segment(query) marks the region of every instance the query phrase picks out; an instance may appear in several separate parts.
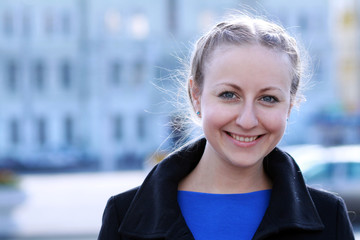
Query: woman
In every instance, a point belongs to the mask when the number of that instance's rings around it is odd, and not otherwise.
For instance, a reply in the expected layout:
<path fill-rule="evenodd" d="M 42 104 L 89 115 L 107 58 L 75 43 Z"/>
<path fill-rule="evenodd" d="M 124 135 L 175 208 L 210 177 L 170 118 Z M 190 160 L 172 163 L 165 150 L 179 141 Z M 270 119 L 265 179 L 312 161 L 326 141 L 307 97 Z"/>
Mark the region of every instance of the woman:
<path fill-rule="evenodd" d="M 201 123 L 205 138 L 187 145 L 170 155 L 151 171 L 141 186 L 113 197 L 109 200 L 104 213 L 99 239 L 271 239 L 318 239 L 354 239 L 346 208 L 342 199 L 332 194 L 306 187 L 298 166 L 290 156 L 276 147 L 284 133 L 291 110 L 301 97 L 300 89 L 301 77 L 301 62 L 296 41 L 277 25 L 263 20 L 239 15 L 236 19 L 218 24 L 197 42 L 192 58 L 188 83 L 188 91 L 192 109 Z"/>

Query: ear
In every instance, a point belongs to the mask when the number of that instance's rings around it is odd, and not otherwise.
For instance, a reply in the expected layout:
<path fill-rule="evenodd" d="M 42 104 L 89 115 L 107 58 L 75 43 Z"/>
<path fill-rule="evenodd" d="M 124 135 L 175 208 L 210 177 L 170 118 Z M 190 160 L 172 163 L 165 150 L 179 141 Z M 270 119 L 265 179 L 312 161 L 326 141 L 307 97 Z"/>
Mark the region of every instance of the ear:
<path fill-rule="evenodd" d="M 201 111 L 200 106 L 201 95 L 201 91 L 199 87 L 197 85 L 191 77 L 189 80 L 189 91 L 191 95 L 192 104 L 194 108 L 195 111 Z"/>

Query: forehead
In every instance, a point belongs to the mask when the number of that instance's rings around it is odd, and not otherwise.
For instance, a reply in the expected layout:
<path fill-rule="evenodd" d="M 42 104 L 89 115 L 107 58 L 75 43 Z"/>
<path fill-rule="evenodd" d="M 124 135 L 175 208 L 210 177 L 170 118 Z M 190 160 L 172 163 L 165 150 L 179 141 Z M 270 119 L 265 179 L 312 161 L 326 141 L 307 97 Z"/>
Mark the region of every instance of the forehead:
<path fill-rule="evenodd" d="M 217 46 L 216 46 L 208 52 L 207 56 L 205 56 L 204 62 L 205 66 L 213 61 L 213 59 L 219 57 L 219 55 L 222 55 L 227 52 L 232 52 L 235 50 L 239 50 L 244 54 L 238 53 L 240 58 L 242 54 L 244 58 L 248 57 L 251 57 L 252 55 L 260 52 L 272 58 L 279 60 L 284 64 L 284 68 L 291 68 L 291 63 L 289 57 L 287 53 L 275 48 L 271 48 L 266 46 L 261 45 L 257 43 L 247 43 L 240 45 L 224 43 L 221 44 Z"/>
<path fill-rule="evenodd" d="M 291 66 L 289 58 L 287 54 L 280 51 L 256 44 L 241 45 L 243 46 L 233 45 L 221 45 L 212 51 L 204 65 L 204 84 L 206 84 L 207 80 L 215 79 L 219 80 L 226 79 L 239 80 L 253 82 L 256 80 L 259 83 L 283 81 L 286 85 L 291 83 Z"/>

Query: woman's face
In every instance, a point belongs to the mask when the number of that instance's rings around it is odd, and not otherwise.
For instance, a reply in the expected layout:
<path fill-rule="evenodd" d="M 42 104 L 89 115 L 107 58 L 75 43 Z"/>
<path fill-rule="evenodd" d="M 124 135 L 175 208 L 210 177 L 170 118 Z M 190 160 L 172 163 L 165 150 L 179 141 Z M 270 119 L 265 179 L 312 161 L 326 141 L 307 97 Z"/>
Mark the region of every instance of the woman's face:
<path fill-rule="evenodd" d="M 258 45 L 248 45 L 244 46 L 228 46 L 218 47 L 213 53 L 209 61 L 205 63 L 203 89 L 199 90 L 191 82 L 195 109 L 201 111 L 201 118 L 203 130 L 208 142 L 205 151 L 209 151 L 207 155 L 216 160 L 220 160 L 224 163 L 243 168 L 261 164 L 264 157 L 278 144 L 284 133 L 288 116 L 291 109 L 290 95 L 291 79 L 289 63 L 286 55 Z"/>

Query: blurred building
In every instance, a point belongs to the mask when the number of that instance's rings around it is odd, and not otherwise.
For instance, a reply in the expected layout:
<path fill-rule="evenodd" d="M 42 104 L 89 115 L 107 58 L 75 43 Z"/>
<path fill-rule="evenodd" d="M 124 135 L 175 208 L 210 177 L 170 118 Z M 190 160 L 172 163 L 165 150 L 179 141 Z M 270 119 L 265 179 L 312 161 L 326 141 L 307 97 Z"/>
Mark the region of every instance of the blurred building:
<path fill-rule="evenodd" d="M 15 162 L 31 166 L 68 166 L 76 162 L 85 165 L 98 164 L 101 169 L 140 167 L 145 159 L 161 146 L 166 147 L 172 142 L 165 141 L 171 132 L 168 124 L 173 108 L 168 101 L 174 88 L 169 73 L 181 67 L 176 57 L 187 58 L 192 43 L 206 29 L 231 9 L 241 9 L 244 3 L 282 24 L 300 40 L 310 54 L 313 86 L 305 92 L 309 101 L 301 105 L 299 112 L 294 109 L 283 144 L 315 143 L 326 144 L 360 142 L 359 93 L 359 16 L 358 0 L 335 1 L 325 0 L 314 1 L 310 0 L 297 1 L 275 0 L 244 1 L 228 0 L 224 1 L 208 0 L 158 0 L 154 1 L 138 0 L 130 1 L 108 0 L 66 0 L 58 1 L 36 0 L 1 0 L 0 8 L 0 165 L 6 162 Z M 169 94 L 164 94 L 153 85 L 169 90 Z"/>
<path fill-rule="evenodd" d="M 263 0 L 261 2 L 266 10 L 273 16 L 277 16 L 281 23 L 301 41 L 308 52 L 311 61 L 309 63 L 311 80 L 304 92 L 308 101 L 302 104 L 299 110 L 292 111 L 287 132 L 284 138 L 284 144 L 293 144 L 308 143 L 329 145 L 348 144 L 360 143 L 360 72 L 359 58 L 360 54 L 359 47 L 359 0 L 349 0 L 339 1 L 323 0 L 313 1 L 309 0 L 297 1 L 292 1 L 291 4 L 284 0 Z"/>
<path fill-rule="evenodd" d="M 170 81 L 166 80 L 171 70 L 179 67 L 176 56 L 183 57 L 188 55 L 189 43 L 207 26 L 212 23 L 228 9 L 236 6 L 237 1 L 194 1 L 159 0 L 155 1 L 75 0 L 50 1 L 44 0 L 1 0 L 0 8 L 0 163 L 15 163 L 32 167 L 68 167 L 75 163 L 83 164 L 98 163 L 102 169 L 141 167 L 145 158 L 158 149 L 171 132 L 167 124 L 171 116 L 171 107 L 166 98 L 154 85 L 170 89 Z"/>
<path fill-rule="evenodd" d="M 343 1 L 332 1 L 332 21 L 331 23 L 333 31 L 332 38 L 334 46 L 334 60 L 335 78 L 337 93 L 341 101 L 333 108 L 325 113 L 321 120 L 324 130 L 326 138 L 333 139 L 334 144 L 353 143 L 360 143 L 360 60 L 360 37 L 359 33 L 360 27 L 360 20 L 359 16 L 360 12 L 360 1 L 356 0 L 345 0 Z"/>

